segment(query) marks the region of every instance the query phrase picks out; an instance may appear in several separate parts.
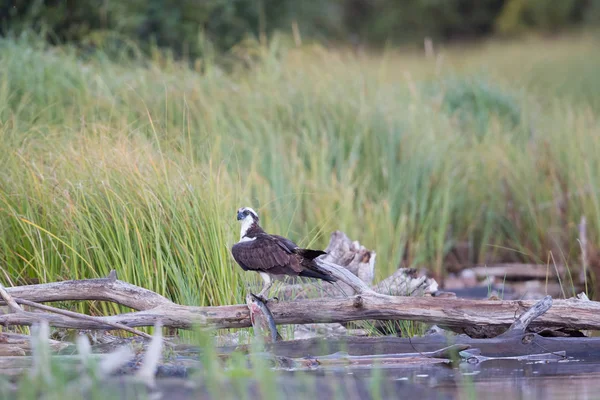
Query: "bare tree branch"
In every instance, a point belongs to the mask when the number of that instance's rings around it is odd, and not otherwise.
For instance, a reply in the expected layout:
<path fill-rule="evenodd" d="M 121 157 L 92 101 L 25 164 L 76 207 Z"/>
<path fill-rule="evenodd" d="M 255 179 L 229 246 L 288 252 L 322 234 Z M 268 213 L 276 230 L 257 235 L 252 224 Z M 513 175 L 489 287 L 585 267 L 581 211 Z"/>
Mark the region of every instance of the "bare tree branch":
<path fill-rule="evenodd" d="M 166 305 L 175 304 L 166 298 L 154 292 L 116 279 L 116 275 L 102 278 L 79 280 L 73 280 L 49 283 L 6 288 L 7 292 L 12 296 L 32 301 L 36 303 L 71 300 L 90 300 L 109 301 L 138 310 L 145 310 L 154 308 L 160 305 Z"/>
<path fill-rule="evenodd" d="M 13 313 L 23 312 L 23 310 L 15 301 L 10 294 L 6 291 L 5 287 L 1 284 L 0 285 L 0 295 L 2 298 L 7 304 L 10 309 Z"/>
<path fill-rule="evenodd" d="M 545 313 L 551 308 L 553 302 L 551 296 L 546 296 L 534 305 L 528 310 L 515 319 L 515 321 L 503 335 L 520 335 L 524 333 L 531 322 Z"/>
<path fill-rule="evenodd" d="M 18 298 L 14 300 L 18 303 L 46 311 L 78 319 L 95 322 L 111 326 L 116 329 L 124 330 L 137 335 L 141 336 L 145 338 L 152 339 L 152 336 L 148 334 L 119 323 L 107 321 L 98 320 L 98 317 L 91 316 L 87 315 L 40 304 L 30 301 Z M 38 320 L 46 318 L 46 314 L 34 313 L 28 313 L 28 315 L 37 316 Z M 26 312 L 22 310 L 21 312 Z"/>

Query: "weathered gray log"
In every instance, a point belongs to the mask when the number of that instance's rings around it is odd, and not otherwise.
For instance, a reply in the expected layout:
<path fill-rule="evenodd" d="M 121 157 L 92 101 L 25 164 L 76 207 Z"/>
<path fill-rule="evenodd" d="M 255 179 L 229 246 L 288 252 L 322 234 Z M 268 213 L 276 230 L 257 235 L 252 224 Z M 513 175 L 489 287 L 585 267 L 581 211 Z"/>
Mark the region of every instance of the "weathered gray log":
<path fill-rule="evenodd" d="M 6 344 L 0 344 L 0 357 L 11 356 L 24 356 L 26 355 L 26 351 L 21 346 Z"/>
<path fill-rule="evenodd" d="M 32 366 L 35 358 L 35 356 L 7 356 L 3 357 L 0 357 L 0 374 L 2 374 L 2 370 L 6 368 L 10 369 L 17 368 L 28 368 Z M 58 355 L 52 356 L 52 360 L 69 365 L 77 365 L 81 364 L 81 357 L 78 355 Z M 93 354 L 89 356 L 97 361 L 110 357 L 108 354 Z"/>
<path fill-rule="evenodd" d="M 29 353 L 31 350 L 31 337 L 28 335 L 6 332 L 2 332 L 0 335 L 0 356 L 9 355 L 10 352 L 17 352 L 18 349 L 25 353 Z M 48 344 L 52 350 L 59 351 L 69 346 L 69 344 L 64 342 L 48 339 Z"/>
<path fill-rule="evenodd" d="M 371 286 L 374 276 L 374 269 L 376 256 L 375 252 L 368 249 L 357 241 L 351 241 L 342 231 L 334 231 L 331 235 L 329 244 L 325 250 L 328 254 L 323 257 L 324 260 L 342 266 L 356 276 L 366 284 Z"/>
<path fill-rule="evenodd" d="M 417 270 L 409 268 L 398 268 L 392 275 L 373 286 L 373 290 L 378 293 L 395 296 L 414 296 L 434 293 L 438 291 L 438 283 L 433 279 L 424 275 L 419 276 Z"/>
<path fill-rule="evenodd" d="M 563 276 L 565 268 L 563 266 L 559 266 L 539 264 L 529 264 L 509 263 L 507 264 L 498 264 L 483 266 L 477 266 L 472 269 L 475 274 L 478 278 L 494 277 L 499 279 L 514 280 L 541 279 L 551 278 L 555 278 L 557 274 L 557 270 Z"/>
<path fill-rule="evenodd" d="M 102 278 L 79 280 L 72 280 L 41 284 L 12 287 L 7 287 L 6 290 L 11 296 L 37 302 L 48 302 L 70 300 L 88 300 L 109 301 L 129 307 L 136 310 L 144 310 L 151 309 L 160 305 L 173 304 L 170 300 L 152 291 L 116 279 L 116 276 L 111 274 L 108 278 Z"/>
<path fill-rule="evenodd" d="M 14 301 L 16 305 L 18 303 L 42 310 L 63 315 L 77 319 L 89 320 L 94 322 L 97 321 L 97 317 L 87 315 L 74 312 L 36 303 L 25 299 L 16 298 Z M 149 339 L 152 337 L 146 333 L 137 330 L 122 324 L 109 322 L 110 321 L 104 321 L 104 323 L 111 324 L 113 328 L 127 331 Z M 12 308 L 14 313 L 28 313 L 21 308 L 17 309 Z M 40 314 L 30 314 L 35 318 L 39 317 Z"/>
<path fill-rule="evenodd" d="M 155 293 L 117 280 L 101 279 L 63 282 L 7 288 L 12 296 L 40 302 L 46 301 L 99 299 L 145 309 L 140 311 L 104 317 L 96 317 L 97 321 L 76 319 L 61 315 L 34 313 L 15 313 L 0 315 L 0 325 L 30 325 L 44 318 L 51 326 L 81 329 L 115 329 L 103 322 L 120 323 L 131 327 L 152 326 L 160 320 L 165 327 L 190 328 L 196 325 L 211 328 L 243 328 L 252 326 L 247 305 L 238 305 L 214 307 L 199 307 L 178 305 Z M 347 322 L 361 320 L 415 320 L 449 327 L 462 332 L 470 332 L 482 326 L 491 326 L 506 329 L 513 323 L 516 317 L 534 305 L 533 301 L 472 300 L 428 297 L 402 297 L 386 296 L 369 291 L 365 294 L 343 298 L 332 298 L 274 303 L 269 306 L 277 325 L 329 322 Z M 555 300 L 551 309 L 532 322 L 531 326 L 559 327 L 600 330 L 600 303 L 575 299 Z"/>

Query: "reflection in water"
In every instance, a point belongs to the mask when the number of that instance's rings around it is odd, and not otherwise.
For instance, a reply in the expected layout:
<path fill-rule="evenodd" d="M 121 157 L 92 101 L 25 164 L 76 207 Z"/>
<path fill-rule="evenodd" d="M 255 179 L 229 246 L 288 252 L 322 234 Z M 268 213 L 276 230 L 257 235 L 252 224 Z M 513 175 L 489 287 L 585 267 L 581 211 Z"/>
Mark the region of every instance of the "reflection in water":
<path fill-rule="evenodd" d="M 379 379 L 386 388 L 385 393 L 399 393 L 398 397 L 393 396 L 385 398 L 454 399 L 574 399 L 593 400 L 600 399 L 600 363 L 584 362 L 576 360 L 544 362 L 530 362 L 511 360 L 492 360 L 476 365 L 462 364 L 457 369 L 447 365 L 436 365 L 401 367 L 382 367 L 378 369 Z M 315 375 L 330 382 L 334 379 L 343 381 L 351 374 L 356 381 L 368 384 L 373 378 L 373 366 L 360 366 L 358 367 L 339 367 L 312 371 Z"/>

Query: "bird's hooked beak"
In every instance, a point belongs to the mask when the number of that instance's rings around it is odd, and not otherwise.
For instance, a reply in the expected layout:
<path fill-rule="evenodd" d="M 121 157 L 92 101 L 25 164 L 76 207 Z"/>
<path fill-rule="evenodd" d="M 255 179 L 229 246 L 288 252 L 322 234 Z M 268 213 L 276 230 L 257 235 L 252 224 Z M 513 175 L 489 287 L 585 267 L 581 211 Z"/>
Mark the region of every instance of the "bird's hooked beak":
<path fill-rule="evenodd" d="M 244 215 L 243 212 L 239 211 L 237 213 L 237 220 L 239 221 L 244 219 Z"/>

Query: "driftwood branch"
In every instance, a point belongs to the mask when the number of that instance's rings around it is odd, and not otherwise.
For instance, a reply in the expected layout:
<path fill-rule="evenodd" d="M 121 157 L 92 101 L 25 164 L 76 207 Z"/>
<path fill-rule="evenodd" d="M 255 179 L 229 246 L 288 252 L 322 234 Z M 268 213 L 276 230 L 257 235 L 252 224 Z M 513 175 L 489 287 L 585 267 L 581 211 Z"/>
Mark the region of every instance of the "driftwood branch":
<path fill-rule="evenodd" d="M 30 325 L 36 322 L 47 319 L 47 314 L 41 313 L 34 313 L 23 310 L 19 304 L 26 305 L 30 307 L 76 319 L 88 321 L 98 324 L 109 325 L 116 329 L 124 330 L 149 339 L 153 338 L 150 335 L 117 322 L 105 321 L 99 321 L 97 317 L 91 316 L 36 303 L 30 300 L 15 298 L 8 292 L 4 286 L 0 283 L 0 295 L 11 311 L 12 315 L 16 315 L 25 320 L 32 321 L 26 325 Z M 159 297 L 156 293 L 130 285 L 134 293 L 146 295 L 153 294 Z M 118 282 L 116 278 L 116 271 L 113 270 L 106 279 L 106 283 L 114 284 Z M 89 285 L 89 281 L 95 281 L 93 280 L 78 281 L 77 286 L 84 286 Z M 65 284 L 63 281 L 63 286 L 71 287 L 70 283 L 75 281 L 69 281 Z M 114 298 L 120 298 L 117 294 Z M 61 286 L 55 284 L 53 286 Z"/>
<path fill-rule="evenodd" d="M 12 296 L 8 293 L 7 292 L 5 288 L 1 283 L 0 286 L 0 295 L 2 298 L 7 304 L 11 312 L 23 312 L 22 308 L 15 301 Z"/>
<path fill-rule="evenodd" d="M 527 328 L 531 323 L 535 319 L 539 317 L 548 311 L 551 307 L 553 302 L 551 296 L 545 296 L 545 297 L 528 310 L 518 317 L 515 321 L 510 327 L 506 333 L 509 334 L 524 334 Z"/>
<path fill-rule="evenodd" d="M 268 305 L 277 325 L 355 321 L 360 320 L 413 320 L 450 327 L 457 331 L 468 332 L 470 328 L 489 326 L 505 329 L 512 325 L 517 317 L 536 304 L 534 301 L 510 301 L 474 300 L 427 297 L 397 297 L 369 293 L 343 298 L 331 298 L 274 303 Z M 243 328 L 252 326 L 247 305 L 239 305 L 212 307 L 199 307 L 178 305 L 152 292 L 117 280 L 94 279 L 7 288 L 7 292 L 17 298 L 32 301 L 87 300 L 102 300 L 144 308 L 140 311 L 96 318 L 89 320 L 54 314 L 43 314 L 43 318 L 52 326 L 79 329 L 114 329 L 114 322 L 130 327 L 153 326 L 159 319 L 165 327 L 189 329 L 196 325 L 211 328 Z M 554 301 L 551 308 L 532 322 L 530 326 L 558 327 L 600 330 L 600 302 L 575 299 Z M 0 325 L 31 325 L 40 319 L 39 313 L 11 313 L 0 315 Z"/>
<path fill-rule="evenodd" d="M 376 294 L 373 290 L 360 279 L 355 275 L 350 272 L 349 270 L 331 262 L 320 259 L 315 260 L 319 266 L 329 272 L 340 281 L 344 283 L 350 287 L 355 293 L 360 294 Z"/>
<path fill-rule="evenodd" d="M 131 333 L 150 339 L 152 339 L 152 336 L 148 334 L 119 323 L 107 321 L 98 321 L 97 317 L 90 316 L 49 306 L 18 298 L 14 300 L 18 303 L 42 310 L 78 319 L 82 319 L 87 321 L 98 322 L 109 325 L 116 329 L 124 330 Z M 34 318 L 41 319 L 45 318 L 44 314 L 28 313 L 27 314 Z M 27 313 L 22 310 L 19 313 Z"/>
<path fill-rule="evenodd" d="M 324 252 L 328 254 L 321 258 L 326 261 L 334 263 L 345 268 L 367 285 L 371 285 L 374 277 L 374 271 L 376 256 L 375 252 L 366 248 L 357 241 L 353 241 L 345 234 L 338 230 L 331 234 L 330 241 Z"/>
<path fill-rule="evenodd" d="M 14 297 L 24 299 L 38 303 L 71 300 L 89 300 L 108 301 L 132 308 L 136 310 L 147 310 L 163 305 L 171 305 L 175 303 L 154 292 L 116 279 L 116 274 L 112 274 L 107 278 L 101 278 L 81 280 L 74 280 L 6 288 L 7 293 Z"/>
<path fill-rule="evenodd" d="M 434 279 L 421 275 L 414 269 L 400 268 L 387 278 L 377 284 L 373 284 L 376 253 L 362 245 L 356 240 L 352 240 L 341 231 L 334 231 L 331 235 L 329 244 L 325 250 L 328 253 L 315 261 L 324 269 L 328 271 L 339 280 L 333 285 L 322 285 L 318 295 L 324 297 L 348 296 L 358 294 L 379 294 L 399 296 L 422 295 L 428 293 L 433 293 L 438 290 L 438 286 Z M 310 285 L 284 285 L 279 292 L 284 300 L 312 297 L 309 293 L 314 293 L 314 286 Z"/>

